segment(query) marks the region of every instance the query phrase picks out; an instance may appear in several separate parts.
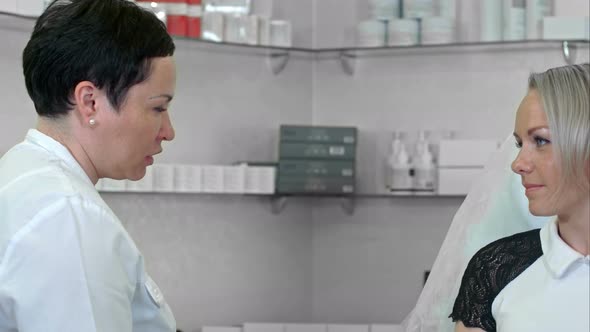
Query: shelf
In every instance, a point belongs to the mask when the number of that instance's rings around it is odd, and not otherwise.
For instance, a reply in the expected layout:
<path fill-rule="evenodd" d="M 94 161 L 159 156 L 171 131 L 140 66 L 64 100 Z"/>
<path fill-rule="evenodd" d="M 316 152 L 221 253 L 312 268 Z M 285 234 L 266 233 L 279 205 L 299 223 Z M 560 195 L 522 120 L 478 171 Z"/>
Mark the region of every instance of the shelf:
<path fill-rule="evenodd" d="M 590 40 L 532 40 L 481 42 L 465 42 L 449 44 L 442 44 L 402 46 L 364 47 L 347 46 L 334 48 L 292 47 L 281 47 L 221 42 L 216 42 L 207 40 L 178 37 L 173 37 L 177 46 L 188 49 L 194 48 L 226 53 L 266 56 L 270 70 L 275 74 L 279 74 L 287 65 L 290 58 L 302 57 L 317 60 L 339 60 L 345 73 L 354 75 L 357 59 L 362 58 L 395 56 L 399 55 L 428 54 L 457 54 L 475 51 L 499 52 L 508 51 L 534 51 L 556 49 L 562 51 L 566 63 L 570 64 L 575 62 L 577 49 L 590 49 Z M 7 13 L 0 12 L 0 17 L 6 18 L 0 23 L 0 28 L 29 32 L 32 28 L 32 22 L 36 19 Z"/>
<path fill-rule="evenodd" d="M 566 63 L 571 64 L 575 63 L 577 49 L 590 49 L 590 40 L 531 40 L 484 42 L 471 42 L 447 44 L 439 44 L 404 46 L 361 47 L 317 48 L 293 47 L 280 47 L 219 42 L 175 37 L 177 44 L 182 47 L 191 47 L 215 49 L 219 51 L 227 51 L 233 54 L 254 54 L 268 56 L 271 69 L 276 74 L 280 73 L 285 67 L 290 57 L 305 57 L 317 60 L 332 60 L 336 59 L 340 61 L 344 72 L 350 75 L 354 75 L 357 59 L 363 58 L 397 56 L 401 55 L 446 54 L 458 54 L 476 51 L 477 52 L 535 51 L 555 49 L 562 52 Z"/>
<path fill-rule="evenodd" d="M 341 195 L 335 194 L 316 194 L 312 193 L 306 194 L 251 194 L 229 193 L 202 193 L 174 192 L 164 192 L 154 191 L 150 192 L 132 191 L 100 191 L 100 193 L 113 194 L 138 194 L 197 195 L 211 197 L 217 197 L 221 196 L 232 197 L 261 198 L 269 198 L 271 211 L 274 214 L 280 214 L 286 207 L 289 199 L 294 198 L 325 199 L 338 200 L 343 211 L 348 215 L 353 215 L 354 213 L 357 201 L 368 199 L 460 199 L 464 199 L 467 195 L 447 195 L 425 194 L 402 194 L 368 193 L 346 194 Z"/>

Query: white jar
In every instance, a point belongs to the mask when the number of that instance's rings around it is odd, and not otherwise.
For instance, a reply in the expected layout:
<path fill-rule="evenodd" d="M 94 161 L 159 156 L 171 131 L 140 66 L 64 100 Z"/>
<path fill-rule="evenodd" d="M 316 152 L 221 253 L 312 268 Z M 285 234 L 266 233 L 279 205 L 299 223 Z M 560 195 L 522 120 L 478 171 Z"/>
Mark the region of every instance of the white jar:
<path fill-rule="evenodd" d="M 443 17 L 431 17 L 429 18 L 425 18 L 421 20 L 422 28 L 422 36 L 421 40 L 422 44 L 447 44 L 455 42 L 455 20 L 451 18 Z"/>
<path fill-rule="evenodd" d="M 421 18 L 434 16 L 435 10 L 436 9 L 435 0 L 404 0 L 403 5 L 403 17 L 408 19 L 411 18 Z"/>
<path fill-rule="evenodd" d="M 386 19 L 397 18 L 401 17 L 400 8 L 400 0 L 369 0 L 369 17 L 377 20 L 382 19 Z"/>
<path fill-rule="evenodd" d="M 419 38 L 419 21 L 415 19 L 396 19 L 389 21 L 388 27 L 388 45 L 393 46 L 409 46 L 418 44 Z"/>

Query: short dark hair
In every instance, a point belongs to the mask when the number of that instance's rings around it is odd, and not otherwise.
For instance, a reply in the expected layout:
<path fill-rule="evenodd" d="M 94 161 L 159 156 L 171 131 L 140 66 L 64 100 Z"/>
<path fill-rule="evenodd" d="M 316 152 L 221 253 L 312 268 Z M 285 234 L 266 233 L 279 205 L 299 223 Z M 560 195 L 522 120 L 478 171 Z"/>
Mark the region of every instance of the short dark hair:
<path fill-rule="evenodd" d="M 28 92 L 39 115 L 56 118 L 66 114 L 73 108 L 71 97 L 77 83 L 88 80 L 105 91 L 111 104 L 118 111 L 131 87 L 146 80 L 151 72 L 151 62 L 153 58 L 170 56 L 174 54 L 175 46 L 163 23 L 151 12 L 140 8 L 132 2 L 125 0 L 54 0 L 37 21 L 29 41 L 23 52 L 23 71 Z"/>

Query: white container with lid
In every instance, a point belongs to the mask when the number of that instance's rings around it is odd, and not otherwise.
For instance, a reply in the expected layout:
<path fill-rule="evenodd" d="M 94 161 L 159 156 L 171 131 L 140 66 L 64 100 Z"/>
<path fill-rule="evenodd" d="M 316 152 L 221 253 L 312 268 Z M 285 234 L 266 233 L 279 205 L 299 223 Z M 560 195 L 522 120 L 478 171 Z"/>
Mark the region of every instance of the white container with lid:
<path fill-rule="evenodd" d="M 377 20 L 382 19 L 401 18 L 400 5 L 400 0 L 369 0 L 369 17 Z"/>
<path fill-rule="evenodd" d="M 415 19 L 396 19 L 389 21 L 388 27 L 388 45 L 393 46 L 409 46 L 418 44 L 419 40 L 419 21 Z"/>
<path fill-rule="evenodd" d="M 532 40 L 541 39 L 543 35 L 543 18 L 552 15 L 553 0 L 526 0 L 526 39 Z"/>
<path fill-rule="evenodd" d="M 480 22 L 480 40 L 486 42 L 499 41 L 503 39 L 502 22 L 503 22 L 502 15 L 502 7 L 503 5 L 501 1 L 495 0 L 482 0 L 480 10 L 481 21 Z"/>
<path fill-rule="evenodd" d="M 526 37 L 526 13 L 524 0 L 504 0 L 503 17 L 503 39 L 508 41 L 519 40 L 524 40 Z"/>
<path fill-rule="evenodd" d="M 433 194 L 434 192 L 436 177 L 436 169 L 433 156 L 429 149 L 425 131 L 420 131 L 419 139 L 416 145 L 416 152 L 413 161 L 414 172 L 413 183 L 413 189 L 416 190 L 416 194 L 421 194 L 428 193 Z"/>
<path fill-rule="evenodd" d="M 403 18 L 409 19 L 410 18 L 419 18 L 430 17 L 435 15 L 436 5 L 436 0 L 403 0 Z"/>

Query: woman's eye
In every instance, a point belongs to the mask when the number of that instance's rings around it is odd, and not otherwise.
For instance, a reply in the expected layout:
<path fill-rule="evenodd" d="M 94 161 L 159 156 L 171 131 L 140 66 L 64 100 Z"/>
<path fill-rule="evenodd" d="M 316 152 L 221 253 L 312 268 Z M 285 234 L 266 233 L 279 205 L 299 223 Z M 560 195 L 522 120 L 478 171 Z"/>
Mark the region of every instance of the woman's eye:
<path fill-rule="evenodd" d="M 550 143 L 550 141 L 541 137 L 535 136 L 537 137 L 534 137 L 535 142 L 538 148 L 545 145 L 549 143 Z"/>
<path fill-rule="evenodd" d="M 157 107 L 155 108 L 154 109 L 154 110 L 161 113 L 162 112 L 168 111 L 166 110 L 168 109 L 161 107 Z"/>
<path fill-rule="evenodd" d="M 518 149 L 522 148 L 522 142 L 520 142 L 516 141 L 515 144 L 516 148 L 518 148 Z"/>

